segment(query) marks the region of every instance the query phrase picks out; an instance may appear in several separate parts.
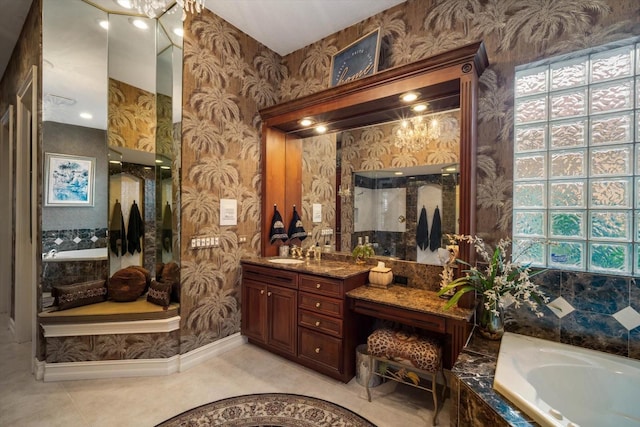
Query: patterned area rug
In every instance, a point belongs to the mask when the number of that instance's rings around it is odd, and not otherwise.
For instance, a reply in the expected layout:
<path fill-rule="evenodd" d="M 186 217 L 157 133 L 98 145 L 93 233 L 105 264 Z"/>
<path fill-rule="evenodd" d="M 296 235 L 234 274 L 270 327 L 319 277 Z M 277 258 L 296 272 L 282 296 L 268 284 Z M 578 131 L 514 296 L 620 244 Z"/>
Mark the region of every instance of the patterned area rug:
<path fill-rule="evenodd" d="M 267 393 L 232 397 L 211 403 L 189 410 L 158 425 L 157 427 L 199 426 L 274 427 L 376 427 L 375 425 L 351 411 L 343 407 L 321 399 L 293 394 Z"/>

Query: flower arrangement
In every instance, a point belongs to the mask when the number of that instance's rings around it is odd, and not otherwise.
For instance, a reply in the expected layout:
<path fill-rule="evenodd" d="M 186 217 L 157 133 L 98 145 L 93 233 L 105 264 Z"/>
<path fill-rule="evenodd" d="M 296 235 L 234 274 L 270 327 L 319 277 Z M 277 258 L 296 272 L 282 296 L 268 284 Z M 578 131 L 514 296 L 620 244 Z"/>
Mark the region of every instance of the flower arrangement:
<path fill-rule="evenodd" d="M 451 266 L 446 266 L 441 276 L 443 283 L 439 292 L 438 296 L 454 293 L 445 305 L 445 309 L 449 309 L 456 304 L 461 297 L 468 292 L 474 291 L 482 298 L 479 310 L 478 322 L 480 327 L 490 327 L 495 318 L 501 316 L 505 301 L 508 300 L 514 303 L 516 308 L 526 306 L 539 317 L 544 316 L 540 309 L 540 305 L 549 301 L 537 284 L 533 283 L 531 279 L 536 275 L 544 271 L 531 272 L 529 264 L 521 264 L 516 261 L 517 257 L 510 259 L 508 252 L 511 243 L 511 239 L 501 239 L 492 251 L 480 237 L 467 235 L 455 235 L 449 236 L 452 242 L 465 242 L 474 246 L 476 253 L 487 266 L 481 269 L 459 259 L 455 259 L 457 263 L 469 268 L 461 271 L 466 275 L 453 280 Z M 491 332 L 501 336 L 500 330 Z"/>

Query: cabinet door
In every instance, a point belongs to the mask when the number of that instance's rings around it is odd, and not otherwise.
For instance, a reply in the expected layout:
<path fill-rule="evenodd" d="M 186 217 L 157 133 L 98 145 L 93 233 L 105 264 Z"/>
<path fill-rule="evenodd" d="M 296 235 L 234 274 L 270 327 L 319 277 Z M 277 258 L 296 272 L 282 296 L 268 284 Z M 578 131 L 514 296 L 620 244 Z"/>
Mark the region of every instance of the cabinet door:
<path fill-rule="evenodd" d="M 249 280 L 244 280 L 242 287 L 242 323 L 241 327 L 243 335 L 263 343 L 267 343 L 267 285 Z"/>
<path fill-rule="evenodd" d="M 272 347 L 292 355 L 296 355 L 297 341 L 297 292 L 296 290 L 273 286 L 267 286 L 268 315 L 269 319 L 268 326 L 268 344 Z"/>

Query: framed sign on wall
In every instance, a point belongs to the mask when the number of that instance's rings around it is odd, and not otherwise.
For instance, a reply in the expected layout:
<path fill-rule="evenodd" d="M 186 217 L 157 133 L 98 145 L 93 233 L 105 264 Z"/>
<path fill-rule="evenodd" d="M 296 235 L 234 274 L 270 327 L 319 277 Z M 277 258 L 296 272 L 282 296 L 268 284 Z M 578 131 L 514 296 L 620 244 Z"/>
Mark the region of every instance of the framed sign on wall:
<path fill-rule="evenodd" d="M 380 47 L 380 29 L 378 28 L 362 37 L 332 56 L 331 73 L 331 87 L 335 86 L 373 74 L 377 72 Z"/>

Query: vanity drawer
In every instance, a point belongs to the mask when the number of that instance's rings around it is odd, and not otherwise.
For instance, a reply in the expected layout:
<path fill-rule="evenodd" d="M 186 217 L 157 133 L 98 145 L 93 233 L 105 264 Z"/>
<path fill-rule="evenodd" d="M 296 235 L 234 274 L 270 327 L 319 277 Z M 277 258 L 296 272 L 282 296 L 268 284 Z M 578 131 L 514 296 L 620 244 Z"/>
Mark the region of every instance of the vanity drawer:
<path fill-rule="evenodd" d="M 299 292 L 298 303 L 299 301 L 298 307 L 302 309 L 309 310 L 313 312 L 342 318 L 344 301 L 326 297 L 305 292 Z"/>
<path fill-rule="evenodd" d="M 275 268 L 271 268 L 245 264 L 243 266 L 243 279 L 250 279 L 259 282 L 286 287 L 294 289 L 298 288 L 298 273 Z"/>
<path fill-rule="evenodd" d="M 299 357 L 339 372 L 341 368 L 342 340 L 320 333 L 309 330 L 307 328 L 299 327 L 299 347 L 298 351 Z"/>
<path fill-rule="evenodd" d="M 299 279 L 299 289 L 310 292 L 333 297 L 343 298 L 343 282 L 342 280 L 310 275 L 300 274 Z"/>
<path fill-rule="evenodd" d="M 325 333 L 330 334 L 339 338 L 343 336 L 343 321 L 340 319 L 333 318 L 316 313 L 304 310 L 299 310 L 298 317 L 299 325 L 304 326 L 312 330 Z"/>

